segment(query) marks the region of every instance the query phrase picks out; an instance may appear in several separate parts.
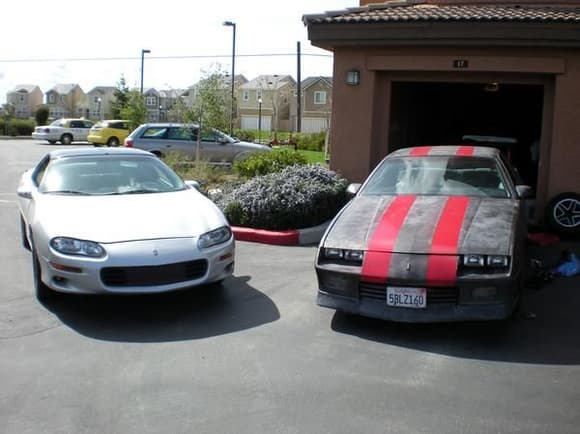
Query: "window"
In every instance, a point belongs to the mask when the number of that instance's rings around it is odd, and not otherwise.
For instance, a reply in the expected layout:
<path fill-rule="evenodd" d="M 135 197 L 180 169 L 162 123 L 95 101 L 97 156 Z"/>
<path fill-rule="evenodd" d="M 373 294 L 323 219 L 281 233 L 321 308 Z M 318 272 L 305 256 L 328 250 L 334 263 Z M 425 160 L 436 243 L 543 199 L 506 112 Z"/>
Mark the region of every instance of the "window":
<path fill-rule="evenodd" d="M 143 134 L 142 137 L 145 138 L 163 138 L 165 135 L 168 129 L 165 127 L 150 127 L 152 128 L 148 128 Z"/>
<path fill-rule="evenodd" d="M 256 101 L 257 101 L 264 96 L 262 94 L 262 89 L 258 89 L 256 92 Z"/>
<path fill-rule="evenodd" d="M 314 104 L 326 104 L 326 92 L 324 91 L 315 91 L 314 94 Z"/>
<path fill-rule="evenodd" d="M 154 96 L 147 96 L 146 99 L 146 105 L 148 106 L 152 106 L 156 105 L 156 97 Z"/>
<path fill-rule="evenodd" d="M 55 95 L 53 94 L 49 94 L 48 97 L 48 103 L 52 103 L 51 104 L 55 103 Z"/>
<path fill-rule="evenodd" d="M 101 102 L 101 98 L 97 96 L 94 96 L 93 99 L 94 103 L 99 103 Z"/>
<path fill-rule="evenodd" d="M 249 90 L 244 90 L 243 92 L 243 96 L 242 98 L 244 102 L 248 102 L 249 100 Z"/>
<path fill-rule="evenodd" d="M 19 98 L 20 102 L 24 102 L 25 101 L 25 97 L 24 95 L 20 95 Z"/>

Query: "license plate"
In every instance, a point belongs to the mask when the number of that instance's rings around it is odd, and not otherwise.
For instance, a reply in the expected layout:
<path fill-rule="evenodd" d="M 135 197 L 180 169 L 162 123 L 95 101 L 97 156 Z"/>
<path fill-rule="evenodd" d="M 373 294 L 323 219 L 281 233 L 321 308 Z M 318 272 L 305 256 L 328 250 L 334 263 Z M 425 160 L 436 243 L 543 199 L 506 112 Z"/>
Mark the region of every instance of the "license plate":
<path fill-rule="evenodd" d="M 418 308 L 426 308 L 426 303 L 427 293 L 426 288 L 402 287 L 387 287 L 387 293 L 386 300 L 388 306 L 399 307 Z"/>

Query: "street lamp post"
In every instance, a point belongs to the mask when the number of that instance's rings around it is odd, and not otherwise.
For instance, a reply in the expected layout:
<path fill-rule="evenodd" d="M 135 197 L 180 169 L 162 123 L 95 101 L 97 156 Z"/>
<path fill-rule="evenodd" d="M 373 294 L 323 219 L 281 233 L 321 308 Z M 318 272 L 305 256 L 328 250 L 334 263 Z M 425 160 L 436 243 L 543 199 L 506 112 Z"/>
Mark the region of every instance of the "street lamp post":
<path fill-rule="evenodd" d="M 222 25 L 232 27 L 233 31 L 232 54 L 232 61 L 231 84 L 231 102 L 230 119 L 230 123 L 229 134 L 232 135 L 233 133 L 233 121 L 235 108 L 234 103 L 234 97 L 235 75 L 235 58 L 236 36 L 236 23 L 231 21 L 225 21 Z"/>
<path fill-rule="evenodd" d="M 101 97 L 99 97 L 97 98 L 98 108 L 98 115 L 101 119 L 101 121 L 104 117 L 103 115 L 102 117 L 101 109 L 102 105 L 102 101 Z"/>
<path fill-rule="evenodd" d="M 261 129 L 262 111 L 262 103 L 263 101 L 261 95 L 258 99 L 258 142 L 261 143 Z"/>
<path fill-rule="evenodd" d="M 141 52 L 141 75 L 140 92 L 141 96 L 143 93 L 143 87 L 144 67 L 144 54 L 152 52 L 148 49 L 142 49 Z"/>

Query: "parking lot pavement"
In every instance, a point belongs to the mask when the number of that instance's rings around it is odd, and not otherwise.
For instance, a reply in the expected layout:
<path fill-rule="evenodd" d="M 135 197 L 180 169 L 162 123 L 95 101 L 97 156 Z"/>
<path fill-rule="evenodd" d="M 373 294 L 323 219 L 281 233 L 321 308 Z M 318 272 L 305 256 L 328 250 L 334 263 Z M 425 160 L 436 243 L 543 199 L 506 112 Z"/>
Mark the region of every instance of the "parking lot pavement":
<path fill-rule="evenodd" d="M 24 161 L 36 159 L 46 148 L 35 143 L 0 141 L 0 185 L 4 187 L 0 211 L 0 427 L 2 434 L 45 433 L 330 433 L 577 433 L 580 422 L 580 314 L 580 278 L 558 278 L 536 290 L 526 290 L 525 309 L 536 316 L 498 323 L 398 324 L 340 314 L 315 306 L 314 246 L 278 246 L 237 242 L 235 274 L 220 288 L 143 297 L 62 297 L 48 305 L 39 304 L 33 296 L 29 253 L 21 248 L 16 204 L 10 199 Z"/>

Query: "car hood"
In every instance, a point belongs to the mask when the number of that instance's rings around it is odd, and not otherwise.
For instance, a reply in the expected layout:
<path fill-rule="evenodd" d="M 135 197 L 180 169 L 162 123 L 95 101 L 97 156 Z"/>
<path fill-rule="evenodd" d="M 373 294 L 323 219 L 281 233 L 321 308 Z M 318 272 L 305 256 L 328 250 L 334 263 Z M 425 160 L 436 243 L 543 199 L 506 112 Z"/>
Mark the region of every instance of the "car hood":
<path fill-rule="evenodd" d="M 273 150 L 268 146 L 260 144 L 242 141 L 236 141 L 231 144 L 235 146 L 246 150 L 257 151 L 265 151 L 267 152 Z"/>
<path fill-rule="evenodd" d="M 64 236 L 104 243 L 110 243 L 149 239 L 191 237 L 196 237 L 206 232 L 228 224 L 220 210 L 208 199 L 195 190 L 188 189 L 180 192 L 101 196 L 75 196 L 48 194 L 40 195 L 37 201 L 34 224 L 41 225 L 49 238 L 56 236 Z"/>
<path fill-rule="evenodd" d="M 411 196 L 357 196 L 347 205 L 335 219 L 327 233 L 324 243 L 324 247 L 330 247 L 418 254 L 483 254 L 510 255 L 518 219 L 519 205 L 518 200 L 508 199 L 469 197 Z"/>

